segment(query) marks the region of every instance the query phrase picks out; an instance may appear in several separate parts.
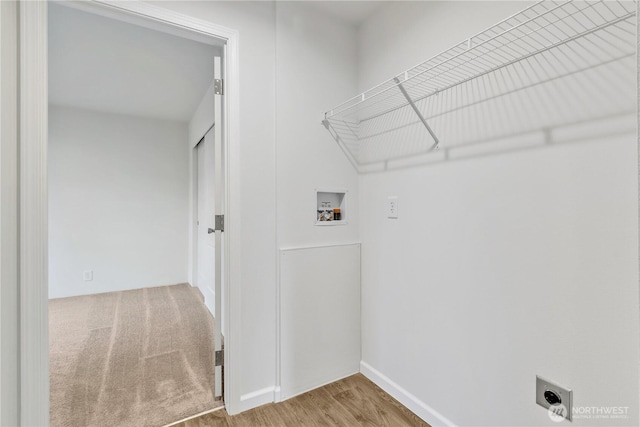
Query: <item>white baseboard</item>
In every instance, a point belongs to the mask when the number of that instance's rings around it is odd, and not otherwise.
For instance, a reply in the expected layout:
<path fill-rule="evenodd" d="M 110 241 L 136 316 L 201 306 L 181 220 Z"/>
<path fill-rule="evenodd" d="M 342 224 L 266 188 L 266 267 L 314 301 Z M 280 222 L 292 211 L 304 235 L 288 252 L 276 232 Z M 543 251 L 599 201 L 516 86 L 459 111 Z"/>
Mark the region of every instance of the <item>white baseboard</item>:
<path fill-rule="evenodd" d="M 245 394 L 240 397 L 240 412 L 252 409 L 262 405 L 274 402 L 274 397 L 275 387 L 269 387 L 249 393 Z"/>
<path fill-rule="evenodd" d="M 397 400 L 422 419 L 433 427 L 440 426 L 455 427 L 454 423 L 400 386 L 362 360 L 360 366 L 361 373 Z"/>
<path fill-rule="evenodd" d="M 281 387 L 280 386 L 276 386 L 274 389 L 274 402 L 276 402 L 277 403 L 282 401 L 281 391 Z"/>

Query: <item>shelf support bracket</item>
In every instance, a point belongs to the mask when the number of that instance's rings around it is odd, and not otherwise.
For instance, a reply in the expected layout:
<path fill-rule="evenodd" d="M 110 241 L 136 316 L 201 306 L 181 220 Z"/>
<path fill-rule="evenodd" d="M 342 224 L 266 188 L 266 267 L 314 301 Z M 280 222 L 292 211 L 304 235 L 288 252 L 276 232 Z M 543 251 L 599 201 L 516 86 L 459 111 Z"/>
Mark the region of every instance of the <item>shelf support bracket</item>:
<path fill-rule="evenodd" d="M 354 168 L 359 172 L 359 167 L 358 162 L 354 159 L 352 155 L 346 147 L 341 137 L 340 136 L 331 125 L 328 119 L 325 118 L 321 123 L 327 130 L 335 140 L 340 148 L 348 159 Z"/>
<path fill-rule="evenodd" d="M 400 81 L 397 77 L 393 79 L 397 83 L 398 87 L 418 117 L 434 140 L 435 142 L 433 146 L 428 150 L 431 151 L 434 149 L 439 149 L 439 140 L 438 138 L 428 124 L 426 120 L 411 98 L 406 90 Z"/>

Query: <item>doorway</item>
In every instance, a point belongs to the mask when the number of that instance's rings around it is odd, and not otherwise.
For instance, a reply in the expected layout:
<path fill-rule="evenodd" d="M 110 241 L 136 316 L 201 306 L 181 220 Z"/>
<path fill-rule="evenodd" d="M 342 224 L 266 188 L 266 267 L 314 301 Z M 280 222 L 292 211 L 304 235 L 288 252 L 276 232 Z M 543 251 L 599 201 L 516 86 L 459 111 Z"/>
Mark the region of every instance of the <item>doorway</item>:
<path fill-rule="evenodd" d="M 47 2 L 20 2 L 13 14 L 4 14 L 3 28 L 19 33 L 19 52 L 8 64 L 16 67 L 19 62 L 22 86 L 18 85 L 20 137 L 18 143 L 22 150 L 19 161 L 16 153 L 4 158 L 7 162 L 21 165 L 19 174 L 20 186 L 15 181 L 12 186 L 20 201 L 20 213 L 3 226 L 3 232 L 18 228 L 31 232 L 19 234 L 20 260 L 19 269 L 22 273 L 16 283 L 20 291 L 18 304 L 21 308 L 10 320 L 20 325 L 20 346 L 15 365 L 18 383 L 15 416 L 10 424 L 47 425 L 49 421 L 48 311 L 47 272 L 46 260 L 48 251 L 47 221 L 47 103 L 47 38 Z M 225 403 L 227 411 L 232 415 L 241 411 L 240 380 L 241 362 L 237 357 L 235 343 L 239 342 L 241 297 L 240 282 L 241 224 L 239 220 L 241 204 L 240 189 L 240 151 L 237 143 L 239 131 L 238 31 L 233 29 L 142 2 L 110 3 L 95 1 L 74 3 L 73 6 L 107 16 L 114 16 L 149 27 L 159 28 L 194 39 L 221 39 L 226 42 L 225 51 L 226 63 L 224 75 L 226 84 L 224 125 L 227 130 L 223 139 L 225 148 L 226 200 L 225 206 L 227 255 L 224 266 L 226 280 L 229 284 L 225 297 L 223 315 L 229 317 L 225 345 Z"/>
<path fill-rule="evenodd" d="M 161 32 L 159 46 L 174 46 L 181 56 L 175 59 L 168 52 L 158 53 L 147 39 L 152 30 L 113 20 L 114 29 L 105 30 L 96 50 L 104 54 L 91 59 L 94 72 L 86 72 L 85 65 L 74 63 L 70 71 L 57 72 L 58 58 L 73 62 L 66 54 L 82 52 L 80 48 L 69 46 L 50 55 L 50 101 L 55 104 L 50 110 L 49 159 L 49 187 L 55 215 L 50 216 L 50 297 L 60 297 L 51 311 L 51 324 L 52 423 L 58 425 L 67 423 L 124 425 L 139 424 L 162 425 L 209 409 L 207 400 L 214 401 L 222 373 L 213 381 L 215 353 L 207 348 L 216 330 L 201 319 L 198 297 L 193 298 L 189 285 L 196 285 L 197 278 L 188 277 L 188 250 L 189 146 L 191 122 L 163 107 L 175 107 L 183 101 L 174 95 L 185 91 L 183 86 L 168 99 L 151 102 L 144 111 L 144 99 L 153 97 L 154 93 L 139 94 L 166 70 L 207 68 L 214 78 L 213 55 L 210 67 L 189 66 L 184 55 L 197 42 Z M 73 15 L 83 28 L 96 31 L 107 18 L 57 4 L 49 6 L 52 13 Z M 50 43 L 54 46 L 64 32 L 91 45 L 90 37 L 77 31 L 69 21 L 50 26 Z M 146 71 L 146 78 L 130 82 L 139 58 L 157 67 Z M 68 417 L 57 412 L 58 407 L 81 407 L 77 401 L 85 402 L 85 413 Z M 101 76 L 98 70 L 106 68 L 103 57 L 117 60 L 119 48 L 129 55 Z M 209 269 L 214 286 L 223 266 L 213 267 L 215 257 L 197 263 Z M 72 83 L 83 88 L 64 87 L 59 78 L 76 72 Z M 77 313 L 85 329 L 68 328 Z M 215 292 L 212 307 L 222 306 L 221 292 Z M 107 43 L 119 39 L 128 45 L 113 48 Z M 182 76 L 194 88 L 198 76 Z M 117 97 L 125 97 L 124 110 L 118 110 Z M 115 419 L 96 418 L 97 413 L 110 413 Z M 75 105 L 74 94 L 82 94 L 81 101 Z M 64 338 L 82 338 L 81 342 L 68 342 Z M 133 386 L 143 388 L 127 397 Z M 136 50 L 135 45 L 144 39 L 146 44 Z M 201 99 L 191 100 L 192 111 Z M 112 79 L 124 67 L 128 72 Z M 137 92 L 137 97 L 125 98 L 130 92 Z M 172 93 L 168 85 L 156 85 Z M 81 279 L 76 274 L 83 263 Z M 63 364 L 72 359 L 70 370 Z M 212 255 L 221 256 L 222 247 Z M 167 408 L 176 402 L 180 408 Z M 82 82 L 89 73 L 91 81 Z M 60 379 L 73 378 L 69 384 Z"/>

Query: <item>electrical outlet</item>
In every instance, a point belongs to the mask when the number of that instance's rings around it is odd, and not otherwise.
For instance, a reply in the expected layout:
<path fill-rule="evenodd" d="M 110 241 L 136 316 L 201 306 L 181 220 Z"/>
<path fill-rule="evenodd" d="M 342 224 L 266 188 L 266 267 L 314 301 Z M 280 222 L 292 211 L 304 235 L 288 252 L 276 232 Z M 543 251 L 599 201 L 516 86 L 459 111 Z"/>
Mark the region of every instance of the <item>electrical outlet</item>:
<path fill-rule="evenodd" d="M 536 403 L 543 407 L 548 409 L 549 415 L 554 421 L 560 421 L 563 419 L 572 420 L 572 407 L 573 401 L 572 390 L 565 387 L 560 386 L 538 376 L 536 376 Z"/>
<path fill-rule="evenodd" d="M 387 202 L 387 217 L 393 219 L 397 219 L 398 217 L 398 198 L 395 196 L 389 196 Z"/>
<path fill-rule="evenodd" d="M 93 279 L 93 271 L 91 270 L 87 270 L 83 272 L 83 277 L 84 281 L 92 281 Z"/>

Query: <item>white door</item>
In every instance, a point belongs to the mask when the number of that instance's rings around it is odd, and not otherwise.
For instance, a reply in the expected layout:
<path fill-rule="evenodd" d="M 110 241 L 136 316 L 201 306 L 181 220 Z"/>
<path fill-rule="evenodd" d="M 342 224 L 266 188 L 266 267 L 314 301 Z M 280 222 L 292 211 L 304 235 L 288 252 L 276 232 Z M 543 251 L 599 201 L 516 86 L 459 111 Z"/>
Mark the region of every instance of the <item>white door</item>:
<path fill-rule="evenodd" d="M 215 386 L 214 394 L 216 398 L 222 398 L 222 366 L 224 362 L 224 354 L 222 350 L 222 275 L 224 212 L 224 184 L 222 140 L 222 93 L 214 95 L 214 122 L 212 127 L 197 146 L 198 189 L 197 194 L 198 205 L 197 240 L 197 284 L 205 298 L 205 303 L 214 316 Z M 214 63 L 214 79 L 221 79 L 221 59 L 216 57 Z"/>
<path fill-rule="evenodd" d="M 223 89 L 222 63 L 220 57 L 215 57 L 214 62 L 214 79 L 220 82 L 214 97 L 214 125 L 213 129 L 214 151 L 214 210 L 216 218 L 215 237 L 215 269 L 214 273 L 215 279 L 215 308 L 214 337 L 214 348 L 216 356 L 215 377 L 215 387 L 214 394 L 216 398 L 222 398 L 222 394 L 224 355 L 222 344 L 222 300 L 223 296 L 222 289 L 223 271 L 222 266 L 223 254 L 223 245 L 225 185 L 224 179 L 223 144 L 223 122 L 222 118 L 224 114 L 222 101 Z"/>

